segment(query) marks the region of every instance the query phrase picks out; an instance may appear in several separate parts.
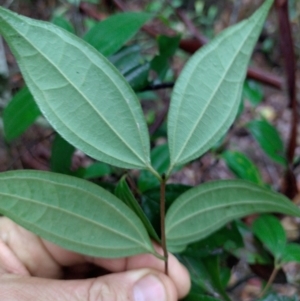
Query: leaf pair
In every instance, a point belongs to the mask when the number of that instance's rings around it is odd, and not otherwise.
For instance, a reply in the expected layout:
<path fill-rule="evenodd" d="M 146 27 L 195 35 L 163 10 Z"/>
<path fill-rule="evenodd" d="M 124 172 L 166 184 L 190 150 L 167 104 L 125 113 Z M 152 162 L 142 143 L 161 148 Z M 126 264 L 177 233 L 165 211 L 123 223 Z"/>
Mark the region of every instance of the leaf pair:
<path fill-rule="evenodd" d="M 121 75 L 98 51 L 75 36 L 50 24 L 19 16 L 2 8 L 0 11 L 1 33 L 8 42 L 20 66 L 24 78 L 40 109 L 56 131 L 71 144 L 97 160 L 125 168 L 147 169 L 159 176 L 151 165 L 149 138 L 147 127 L 139 102 L 135 94 Z M 168 131 L 170 158 L 169 174 L 174 167 L 188 162 L 200 156 L 214 145 L 226 132 L 234 120 L 240 100 L 247 66 L 253 49 L 273 0 L 268 0 L 252 17 L 226 30 L 210 43 L 194 55 L 186 65 L 175 85 L 168 118 Z M 94 41 L 95 33 L 90 33 L 84 38 L 107 55 L 104 45 L 99 45 Z M 145 18 L 141 15 L 137 23 L 141 24 Z M 109 24 L 120 25 L 108 20 Z"/>

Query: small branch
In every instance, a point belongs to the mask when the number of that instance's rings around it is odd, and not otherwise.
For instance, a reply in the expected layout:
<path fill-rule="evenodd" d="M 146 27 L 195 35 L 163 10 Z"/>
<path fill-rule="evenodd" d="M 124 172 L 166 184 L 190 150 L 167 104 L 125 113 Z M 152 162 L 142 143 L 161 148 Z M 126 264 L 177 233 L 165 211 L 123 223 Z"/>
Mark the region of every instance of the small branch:
<path fill-rule="evenodd" d="M 100 13 L 91 7 L 88 3 L 82 2 L 81 2 L 79 7 L 80 11 L 81 11 L 88 16 L 98 21 L 102 20 L 102 17 Z"/>
<path fill-rule="evenodd" d="M 183 22 L 190 32 L 201 45 L 204 45 L 208 43 L 208 38 L 202 35 L 194 24 L 187 16 L 182 9 L 175 9 L 176 14 L 181 21 Z"/>
<path fill-rule="evenodd" d="M 122 11 L 127 11 L 128 9 L 125 4 L 124 4 L 122 0 L 112 0 L 112 1 L 117 8 Z"/>
<path fill-rule="evenodd" d="M 173 88 L 175 83 L 173 82 L 169 82 L 169 83 L 153 84 L 151 84 L 147 86 L 140 91 L 139 92 L 147 91 L 152 90 L 156 90 L 169 88 Z"/>
<path fill-rule="evenodd" d="M 297 126 L 299 117 L 298 116 L 298 110 L 296 88 L 296 61 L 294 49 L 294 44 L 289 17 L 288 0 L 276 0 L 276 7 L 278 16 L 280 33 L 281 50 L 284 58 L 285 65 L 285 69 L 287 84 L 289 100 L 289 106 L 292 112 L 292 116 L 291 121 L 289 137 L 286 155 L 288 163 L 288 167 L 285 173 L 283 188 L 283 192 L 290 198 L 294 198 L 298 191 L 296 183 L 296 178 L 293 172 L 291 167 L 293 163 L 295 152 L 297 145 Z"/>
<path fill-rule="evenodd" d="M 247 73 L 247 77 L 249 78 L 270 86 L 277 89 L 282 90 L 284 86 L 284 83 L 282 78 L 271 73 L 263 71 L 260 69 L 252 67 L 249 67 Z"/>
<path fill-rule="evenodd" d="M 265 295 L 274 281 L 275 278 L 277 274 L 280 269 L 279 267 L 275 267 L 273 270 L 271 275 L 265 287 L 261 293 L 259 297 L 261 298 L 262 297 Z"/>
<path fill-rule="evenodd" d="M 165 259 L 165 274 L 168 275 L 168 253 L 166 244 L 165 227 L 165 194 L 166 180 L 165 175 L 162 175 L 161 185 L 160 192 L 160 213 L 161 233 L 161 239 L 163 251 Z"/>

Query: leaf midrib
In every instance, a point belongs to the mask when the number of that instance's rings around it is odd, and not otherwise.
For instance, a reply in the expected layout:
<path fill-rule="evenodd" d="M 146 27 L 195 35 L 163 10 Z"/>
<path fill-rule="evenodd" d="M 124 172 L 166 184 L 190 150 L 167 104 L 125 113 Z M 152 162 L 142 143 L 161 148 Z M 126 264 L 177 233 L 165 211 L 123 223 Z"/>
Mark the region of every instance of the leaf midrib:
<path fill-rule="evenodd" d="M 274 197 L 273 192 L 269 191 L 263 191 L 258 187 L 259 188 L 254 187 L 250 187 L 246 185 L 242 185 L 238 183 L 236 184 L 234 183 L 230 184 L 230 183 L 225 186 L 217 187 L 212 187 L 208 189 L 201 191 L 196 194 L 189 197 L 186 199 L 185 197 L 185 201 L 180 203 L 180 205 L 172 212 L 171 213 L 171 217 L 176 215 L 179 210 L 184 206 L 188 205 L 189 202 L 196 198 L 199 198 L 206 194 L 211 192 L 212 191 L 225 190 L 237 188 L 242 189 L 247 189 L 248 191 L 255 192 L 264 193 L 265 195 L 269 195 L 268 194 L 272 197 Z M 177 220 L 177 223 L 173 224 L 172 227 L 177 224 L 184 219 L 180 219 L 182 220 Z M 181 195 L 175 202 L 178 200 L 183 198 Z M 170 219 L 170 217 L 167 218 Z"/>
<path fill-rule="evenodd" d="M 202 214 L 208 213 L 210 211 L 215 210 L 219 210 L 225 207 L 231 206 L 240 207 L 238 206 L 243 206 L 248 204 L 252 204 L 253 206 L 253 200 L 245 200 L 247 201 L 242 201 L 237 204 L 234 200 L 230 203 L 223 204 L 217 205 L 213 207 L 207 208 L 201 211 L 197 211 L 197 213 L 194 213 L 190 215 L 176 223 L 173 224 L 171 228 L 168 229 L 168 233 L 172 231 L 170 230 L 179 224 L 183 223 L 187 220 L 197 215 Z M 184 234 L 184 238 L 192 237 L 196 235 L 198 234 L 196 233 L 201 233 L 206 231 L 210 228 L 212 224 L 211 223 L 209 227 L 203 228 L 199 231 L 189 235 Z M 259 205 L 274 206 L 274 202 L 270 201 L 258 201 L 254 203 L 256 204 L 254 205 Z M 225 221 L 229 219 L 230 221 L 233 217 L 241 215 L 239 214 L 234 214 L 229 217 L 228 216 L 224 218 L 223 219 Z M 278 209 L 278 207 L 280 207 L 284 209 L 288 209 L 282 204 L 276 204 Z M 177 236 L 170 239 L 177 239 L 183 236 Z M 222 217 L 218 221 L 219 224 L 222 219 Z"/>
<path fill-rule="evenodd" d="M 137 242 L 140 246 L 140 242 L 137 240 L 133 239 L 129 236 L 120 234 L 119 232 L 95 221 L 87 218 L 78 214 L 66 210 L 49 204 L 42 203 L 38 201 L 31 199 L 18 195 L 13 195 L 1 192 L 0 195 L 4 197 L 10 198 L 17 202 L 19 204 L 20 200 L 34 205 L 51 209 L 54 211 L 57 211 L 61 213 L 65 213 L 66 215 L 73 216 L 78 219 L 83 221 L 94 225 L 98 228 L 102 228 L 109 232 L 111 232 L 118 236 L 123 237 L 121 238 L 126 238 L 130 241 Z"/>
<path fill-rule="evenodd" d="M 69 188 L 75 191 L 77 190 L 86 194 L 86 195 L 90 195 L 94 198 L 99 200 L 99 202 L 103 202 L 109 207 L 113 210 L 117 211 L 119 215 L 123 217 L 135 230 L 140 236 L 143 239 L 140 232 L 138 227 L 130 220 L 132 219 L 127 219 L 126 215 L 123 215 L 122 211 L 117 208 L 104 198 L 100 198 L 99 196 L 94 194 L 91 192 L 84 189 L 84 188 L 72 186 L 73 185 L 63 183 L 59 183 L 55 182 L 50 179 L 38 178 L 31 176 L 27 176 L 26 174 L 26 178 L 18 176 L 2 177 L 0 177 L 0 179 L 8 180 L 12 179 L 17 181 L 20 180 L 27 181 L 29 180 L 47 183 L 49 183 L 58 187 Z M 1 196 L 2 192 L 0 192 Z M 130 210 L 132 209 L 127 208 Z M 98 192 L 101 193 L 101 191 Z"/>

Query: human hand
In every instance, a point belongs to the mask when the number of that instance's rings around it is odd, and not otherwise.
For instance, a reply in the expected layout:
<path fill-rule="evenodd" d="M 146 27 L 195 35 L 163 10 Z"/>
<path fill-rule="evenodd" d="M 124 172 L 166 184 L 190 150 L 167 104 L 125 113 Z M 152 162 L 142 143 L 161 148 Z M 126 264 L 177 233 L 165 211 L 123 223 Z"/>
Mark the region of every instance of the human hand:
<path fill-rule="evenodd" d="M 185 296 L 190 288 L 190 280 L 188 272 L 177 260 L 173 255 L 169 255 L 169 277 L 164 274 L 164 262 L 150 254 L 146 254 L 120 259 L 105 259 L 88 257 L 68 251 L 43 240 L 4 217 L 0 217 L 0 300 L 11 301 L 25 301 L 29 300 L 54 301 L 122 301 L 175 301 Z M 104 268 L 112 273 L 101 277 L 77 280 L 66 280 L 66 270 L 70 271 L 71 267 L 77 267 L 77 277 L 81 277 L 91 264 Z"/>

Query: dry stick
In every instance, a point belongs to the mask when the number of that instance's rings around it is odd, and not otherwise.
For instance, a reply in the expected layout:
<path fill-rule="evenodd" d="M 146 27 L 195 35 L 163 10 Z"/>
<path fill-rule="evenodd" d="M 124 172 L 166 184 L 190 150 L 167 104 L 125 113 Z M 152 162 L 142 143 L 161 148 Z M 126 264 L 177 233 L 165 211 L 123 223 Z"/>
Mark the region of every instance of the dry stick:
<path fill-rule="evenodd" d="M 284 183 L 282 189 L 284 194 L 290 198 L 294 198 L 298 194 L 297 183 L 296 178 L 292 169 L 293 160 L 294 160 L 295 151 L 297 144 L 297 130 L 298 116 L 297 107 L 296 84 L 296 61 L 294 49 L 294 45 L 289 18 L 288 0 L 276 0 L 276 7 L 278 16 L 280 33 L 281 50 L 284 58 L 288 93 L 289 99 L 289 106 L 292 111 L 292 118 L 288 144 L 286 155 L 288 162 L 288 167 L 286 171 L 285 176 Z"/>
<path fill-rule="evenodd" d="M 165 175 L 162 175 L 161 183 L 160 188 L 160 214 L 161 234 L 161 246 L 162 246 L 165 259 L 165 274 L 168 275 L 168 253 L 166 244 L 165 225 L 165 193 L 166 183 L 166 179 Z"/>
<path fill-rule="evenodd" d="M 275 267 L 273 270 L 271 275 L 266 285 L 263 290 L 260 294 L 259 296 L 260 298 L 264 296 L 267 292 L 274 281 L 275 278 L 280 269 L 281 268 Z"/>

